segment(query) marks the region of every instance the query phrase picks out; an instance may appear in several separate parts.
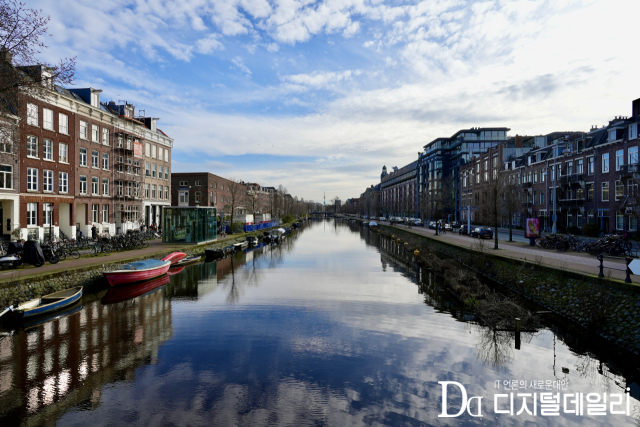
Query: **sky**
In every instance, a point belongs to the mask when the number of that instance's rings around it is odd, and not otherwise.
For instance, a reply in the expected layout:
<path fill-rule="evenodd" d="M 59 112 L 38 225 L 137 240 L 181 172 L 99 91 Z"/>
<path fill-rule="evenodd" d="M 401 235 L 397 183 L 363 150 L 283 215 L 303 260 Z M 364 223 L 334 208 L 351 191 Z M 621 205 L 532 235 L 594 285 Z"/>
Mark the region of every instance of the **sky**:
<path fill-rule="evenodd" d="M 428 142 L 470 127 L 507 126 L 511 135 L 535 135 L 558 131 L 588 131 L 593 125 L 602 126 L 616 116 L 630 116 L 632 99 L 640 98 L 639 64 L 635 46 L 636 17 L 640 15 L 639 0 L 532 0 L 528 1 L 398 0 L 126 0 L 30 0 L 27 6 L 40 9 L 51 18 L 42 61 L 53 63 L 64 57 L 77 57 L 75 86 L 102 89 L 101 101 L 127 100 L 149 116 L 161 118 L 157 126 L 174 139 L 172 172 L 204 171 L 266 186 L 284 185 L 293 196 L 315 200 L 358 197 L 366 188 L 379 182 L 382 165 L 401 167 L 413 161 Z"/>

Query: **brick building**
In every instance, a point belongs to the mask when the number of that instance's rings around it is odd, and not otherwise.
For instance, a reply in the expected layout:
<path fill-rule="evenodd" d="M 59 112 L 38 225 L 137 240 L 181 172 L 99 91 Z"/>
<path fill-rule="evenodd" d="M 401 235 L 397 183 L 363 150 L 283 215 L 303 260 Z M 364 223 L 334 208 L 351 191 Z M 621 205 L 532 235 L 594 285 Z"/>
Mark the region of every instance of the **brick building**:
<path fill-rule="evenodd" d="M 207 172 L 181 172 L 171 174 L 171 182 L 172 194 L 171 198 L 172 206 L 204 206 L 217 207 L 219 215 L 225 214 L 228 215 L 232 196 L 230 190 L 232 181 Z M 242 192 L 244 197 L 247 191 L 247 187 L 243 185 L 244 190 Z M 236 202 L 237 207 L 244 204 Z"/>
<path fill-rule="evenodd" d="M 415 161 L 399 169 L 396 167 L 389 173 L 384 165 L 381 175 L 380 194 L 380 206 L 382 211 L 385 216 L 402 216 L 413 217 L 418 215 L 418 189 L 417 170 L 418 161 Z"/>

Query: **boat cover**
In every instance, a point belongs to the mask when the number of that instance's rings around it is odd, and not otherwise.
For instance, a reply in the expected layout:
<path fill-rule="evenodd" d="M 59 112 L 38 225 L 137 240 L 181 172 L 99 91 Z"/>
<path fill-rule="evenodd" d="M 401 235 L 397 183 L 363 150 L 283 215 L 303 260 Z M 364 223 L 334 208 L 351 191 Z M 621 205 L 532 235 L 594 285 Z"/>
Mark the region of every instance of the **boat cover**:
<path fill-rule="evenodd" d="M 121 270 L 144 270 L 161 267 L 161 266 L 165 265 L 167 261 L 164 261 L 156 259 L 150 259 L 146 260 L 140 261 L 124 265 Z"/>

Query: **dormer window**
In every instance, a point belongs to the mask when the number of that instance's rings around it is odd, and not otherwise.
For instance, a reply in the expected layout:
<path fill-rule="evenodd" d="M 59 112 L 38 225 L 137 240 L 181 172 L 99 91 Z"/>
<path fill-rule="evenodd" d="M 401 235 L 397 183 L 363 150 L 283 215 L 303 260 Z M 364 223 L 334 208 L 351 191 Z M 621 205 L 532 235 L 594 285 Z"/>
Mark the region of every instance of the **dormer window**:
<path fill-rule="evenodd" d="M 635 139 L 638 137 L 638 123 L 633 123 L 629 125 L 629 135 L 628 139 L 630 140 Z"/>
<path fill-rule="evenodd" d="M 608 140 L 609 142 L 614 141 L 617 139 L 616 135 L 616 131 L 614 128 L 613 130 L 609 130 L 608 136 Z"/>
<path fill-rule="evenodd" d="M 91 94 L 91 105 L 94 107 L 99 108 L 100 103 L 99 92 L 96 92 L 92 91 Z"/>

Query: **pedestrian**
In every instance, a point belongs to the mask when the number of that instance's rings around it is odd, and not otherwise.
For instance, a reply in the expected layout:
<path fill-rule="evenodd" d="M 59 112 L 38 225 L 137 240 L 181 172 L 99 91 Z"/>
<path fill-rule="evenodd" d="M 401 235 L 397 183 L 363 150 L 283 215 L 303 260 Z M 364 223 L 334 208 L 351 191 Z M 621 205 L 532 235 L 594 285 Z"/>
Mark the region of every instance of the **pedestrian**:
<path fill-rule="evenodd" d="M 92 240 L 96 240 L 97 236 L 97 229 L 95 225 L 93 225 L 91 229 Z"/>

